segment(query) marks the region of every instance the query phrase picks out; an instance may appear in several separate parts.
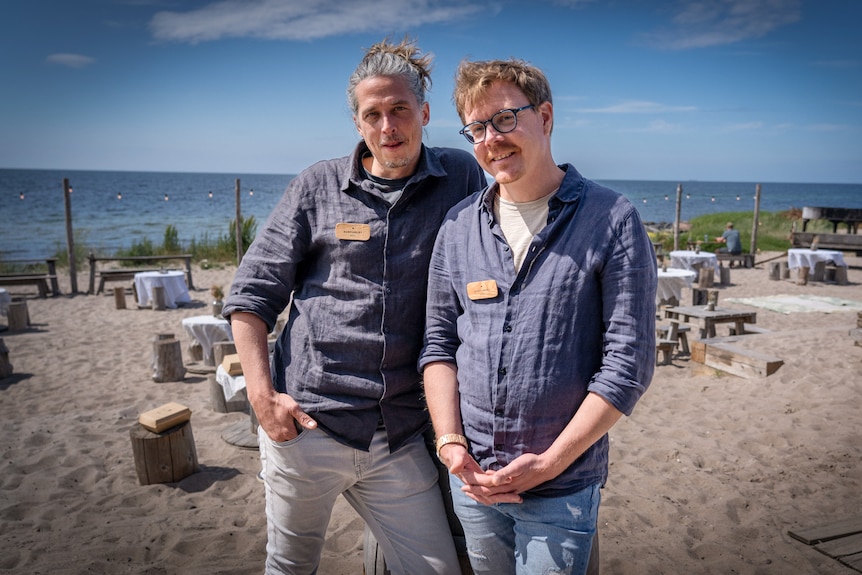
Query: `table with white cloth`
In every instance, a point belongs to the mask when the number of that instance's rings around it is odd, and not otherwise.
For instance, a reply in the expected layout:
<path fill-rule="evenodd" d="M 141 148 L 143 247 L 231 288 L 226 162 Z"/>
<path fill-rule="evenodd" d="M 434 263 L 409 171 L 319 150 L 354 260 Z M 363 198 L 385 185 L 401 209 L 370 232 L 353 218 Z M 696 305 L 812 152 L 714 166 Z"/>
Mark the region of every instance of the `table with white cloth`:
<path fill-rule="evenodd" d="M 231 375 L 225 370 L 223 366 L 219 365 L 216 369 L 216 381 L 221 387 L 224 395 L 225 401 L 232 401 L 238 393 L 246 387 L 245 378 L 243 374 Z"/>
<path fill-rule="evenodd" d="M 0 288 L 0 315 L 6 316 L 7 312 L 7 308 L 11 301 L 11 296 L 5 288 Z"/>
<path fill-rule="evenodd" d="M 190 303 L 191 299 L 185 280 L 185 273 L 181 271 L 171 270 L 169 271 L 162 271 L 140 272 L 135 274 L 134 279 L 139 306 L 148 307 L 152 298 L 153 287 L 159 286 L 164 288 L 165 296 L 165 306 L 169 308 L 176 308 L 178 303 Z"/>
<path fill-rule="evenodd" d="M 222 341 L 233 341 L 233 337 L 230 325 L 228 321 L 220 317 L 216 317 L 212 315 L 200 315 L 182 319 L 182 326 L 189 335 L 201 345 L 204 364 L 210 366 L 214 365 L 213 347 L 214 343 Z"/>
<path fill-rule="evenodd" d="M 670 268 L 689 270 L 697 273 L 699 269 L 704 268 L 715 270 L 717 267 L 717 256 L 713 253 L 704 251 L 686 250 L 676 250 L 669 253 L 671 260 Z"/>
<path fill-rule="evenodd" d="M 678 305 L 682 300 L 682 288 L 691 288 L 693 283 L 697 278 L 697 274 L 693 271 L 675 268 L 668 268 L 665 270 L 659 269 L 657 273 L 658 283 L 657 282 L 656 301 L 657 305 L 675 301 L 674 305 Z"/>
<path fill-rule="evenodd" d="M 813 250 L 806 248 L 793 248 L 788 250 L 788 267 L 792 269 L 803 267 L 807 267 L 814 273 L 816 264 L 820 262 L 833 264 L 840 267 L 847 267 L 841 251 L 819 249 Z"/>

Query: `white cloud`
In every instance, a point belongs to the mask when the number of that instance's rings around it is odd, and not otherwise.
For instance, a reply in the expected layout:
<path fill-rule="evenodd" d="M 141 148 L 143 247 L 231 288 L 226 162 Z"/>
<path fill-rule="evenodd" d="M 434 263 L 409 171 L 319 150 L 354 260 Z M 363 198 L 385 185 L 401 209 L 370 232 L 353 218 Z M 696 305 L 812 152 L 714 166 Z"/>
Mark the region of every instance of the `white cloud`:
<path fill-rule="evenodd" d="M 95 62 L 95 59 L 87 56 L 77 54 L 65 53 L 58 53 L 47 56 L 46 61 L 51 64 L 63 65 L 72 68 L 83 68 Z"/>
<path fill-rule="evenodd" d="M 450 0 L 421 0 L 413 2 L 408 11 L 401 0 L 222 0 L 192 11 L 182 12 L 166 11 L 155 14 L 150 23 L 151 32 L 157 40 L 184 42 L 193 44 L 232 37 L 250 37 L 275 40 L 307 40 L 349 33 L 395 29 L 406 30 L 425 24 L 447 22 L 463 18 L 486 8 L 475 4 Z"/>
<path fill-rule="evenodd" d="M 671 27 L 644 36 L 646 43 L 660 49 L 679 50 L 731 44 L 745 40 L 763 37 L 779 27 L 794 23 L 801 19 L 801 0 L 701 0 L 688 2 L 680 2 L 680 10 L 673 18 Z"/>
<path fill-rule="evenodd" d="M 729 132 L 749 131 L 762 129 L 764 127 L 764 123 L 761 121 L 752 121 L 754 122 L 741 123 L 729 125 L 724 128 L 724 131 Z"/>
<path fill-rule="evenodd" d="M 662 119 L 658 119 L 648 123 L 646 126 L 625 128 L 624 128 L 619 131 L 626 133 L 666 134 L 680 133 L 684 131 L 683 125 L 668 122 Z"/>
<path fill-rule="evenodd" d="M 813 124 L 806 127 L 806 129 L 810 131 L 821 132 L 833 132 L 842 131 L 846 129 L 846 125 L 835 124 L 821 123 L 819 124 Z"/>
<path fill-rule="evenodd" d="M 575 110 L 580 113 L 596 113 L 619 114 L 652 114 L 678 112 L 689 112 L 698 110 L 693 106 L 670 106 L 653 102 L 645 101 L 627 101 L 618 104 L 599 108 L 586 108 Z"/>

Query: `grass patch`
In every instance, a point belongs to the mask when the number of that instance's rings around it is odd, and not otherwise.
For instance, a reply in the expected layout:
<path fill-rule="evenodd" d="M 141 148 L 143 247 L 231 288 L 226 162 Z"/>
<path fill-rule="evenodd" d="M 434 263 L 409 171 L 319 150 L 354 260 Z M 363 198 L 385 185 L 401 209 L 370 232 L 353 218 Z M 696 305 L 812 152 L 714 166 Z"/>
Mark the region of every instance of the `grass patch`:
<path fill-rule="evenodd" d="M 733 222 L 735 229 L 739 231 L 744 254 L 750 251 L 754 212 L 748 212 L 727 212 L 703 215 L 692 218 L 688 223 L 690 227 L 687 232 L 680 232 L 680 248 L 685 250 L 685 245 L 689 242 L 701 241 L 701 250 L 713 251 L 722 245 L 713 240 L 721 235 L 728 222 Z M 791 247 L 790 236 L 792 226 L 796 221 L 797 229 L 801 230 L 801 210 L 792 209 L 784 212 L 760 212 L 757 236 L 757 249 L 761 251 L 785 251 Z M 654 242 L 660 242 L 665 252 L 673 250 L 673 231 L 669 230 L 649 233 Z M 831 233 L 831 225 L 828 221 L 817 220 L 808 223 L 807 231 L 826 233 Z M 705 234 L 709 239 L 708 243 L 703 241 Z"/>

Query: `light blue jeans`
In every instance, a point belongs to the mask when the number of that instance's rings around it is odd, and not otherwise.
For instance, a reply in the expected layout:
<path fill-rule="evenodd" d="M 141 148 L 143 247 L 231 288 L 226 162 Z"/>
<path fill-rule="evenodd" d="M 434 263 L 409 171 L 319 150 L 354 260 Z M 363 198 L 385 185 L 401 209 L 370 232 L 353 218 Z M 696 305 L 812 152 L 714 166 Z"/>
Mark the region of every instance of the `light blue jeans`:
<path fill-rule="evenodd" d="M 596 484 L 571 495 L 556 497 L 523 496 L 523 502 L 519 504 L 484 505 L 469 498 L 461 490 L 463 484 L 457 477 L 449 475 L 454 509 L 464 529 L 470 563 L 475 574 L 511 575 L 582 574 L 586 572 L 590 557 L 591 546 L 596 528 L 600 498 L 600 485 Z"/>
<path fill-rule="evenodd" d="M 295 440 L 279 443 L 271 441 L 260 427 L 259 435 L 265 482 L 268 543 L 265 574 L 314 574 L 317 570 L 327 527 L 336 498 L 341 493 L 364 520 L 377 539 L 391 574 L 420 575 L 460 574 L 457 556 L 438 484 L 438 473 L 421 436 L 390 455 L 385 430 L 376 431 L 369 452 L 354 449 L 337 442 L 320 429 L 304 430 Z"/>

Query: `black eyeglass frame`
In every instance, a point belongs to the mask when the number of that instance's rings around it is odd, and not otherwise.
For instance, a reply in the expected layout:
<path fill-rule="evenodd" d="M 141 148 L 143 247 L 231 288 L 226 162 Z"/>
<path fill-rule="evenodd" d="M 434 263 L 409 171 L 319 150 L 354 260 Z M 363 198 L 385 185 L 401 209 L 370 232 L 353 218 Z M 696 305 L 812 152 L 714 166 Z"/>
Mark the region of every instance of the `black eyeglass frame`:
<path fill-rule="evenodd" d="M 495 113 L 490 119 L 483 121 L 478 121 L 472 122 L 464 126 L 459 132 L 471 144 L 477 144 L 483 142 L 487 135 L 487 124 L 491 124 L 498 133 L 508 133 L 517 129 L 518 119 L 518 113 L 527 109 L 534 108 L 534 104 L 528 104 L 518 108 L 502 109 Z M 514 124 L 510 129 L 502 130 L 498 127 L 494 121 L 495 118 L 504 113 L 512 113 L 514 116 Z M 482 138 L 478 140 L 474 140 L 468 133 L 468 129 L 475 125 L 481 125 L 484 130 Z"/>

